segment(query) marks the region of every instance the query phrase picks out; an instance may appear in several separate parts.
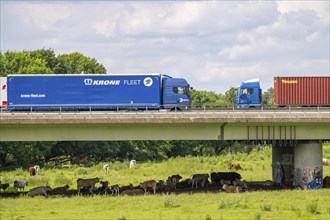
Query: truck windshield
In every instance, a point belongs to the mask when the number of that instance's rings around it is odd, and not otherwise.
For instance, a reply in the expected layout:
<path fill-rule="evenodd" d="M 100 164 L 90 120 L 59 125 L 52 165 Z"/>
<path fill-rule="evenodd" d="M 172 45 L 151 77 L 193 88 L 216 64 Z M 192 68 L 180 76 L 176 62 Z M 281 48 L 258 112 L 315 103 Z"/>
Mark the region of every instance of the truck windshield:
<path fill-rule="evenodd" d="M 242 88 L 242 93 L 243 95 L 248 94 L 253 94 L 254 93 L 253 88 L 244 88 L 243 90 Z"/>
<path fill-rule="evenodd" d="M 182 94 L 189 96 L 189 88 L 186 86 L 182 87 L 173 87 L 173 92 L 177 94 L 181 94 L 184 95 Z"/>

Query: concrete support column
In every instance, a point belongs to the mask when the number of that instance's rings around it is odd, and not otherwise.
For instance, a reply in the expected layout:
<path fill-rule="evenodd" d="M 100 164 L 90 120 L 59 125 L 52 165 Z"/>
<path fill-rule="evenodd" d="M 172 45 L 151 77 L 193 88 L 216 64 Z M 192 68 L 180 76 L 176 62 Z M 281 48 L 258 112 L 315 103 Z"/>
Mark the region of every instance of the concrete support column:
<path fill-rule="evenodd" d="M 273 182 L 280 185 L 285 184 L 289 186 L 292 186 L 293 180 L 294 158 L 294 148 L 291 146 L 273 146 L 272 149 L 272 172 Z"/>
<path fill-rule="evenodd" d="M 296 146 L 294 152 L 294 186 L 299 187 L 303 189 L 317 189 L 322 188 L 322 149 L 322 145 L 321 141 L 299 141 Z"/>

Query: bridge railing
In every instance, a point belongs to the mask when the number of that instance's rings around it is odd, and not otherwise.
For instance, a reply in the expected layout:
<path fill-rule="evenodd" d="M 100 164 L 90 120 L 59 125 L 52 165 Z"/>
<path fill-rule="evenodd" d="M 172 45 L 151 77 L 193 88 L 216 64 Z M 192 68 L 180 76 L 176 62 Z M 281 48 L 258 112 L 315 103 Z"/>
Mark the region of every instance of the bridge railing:
<path fill-rule="evenodd" d="M 143 116 L 150 117 L 156 116 L 160 117 L 164 116 L 185 117 L 209 117 L 212 115 L 219 117 L 234 117 L 238 115 L 241 117 L 249 117 L 249 115 L 261 117 L 276 117 L 280 115 L 282 117 L 297 117 L 298 114 L 301 117 L 308 117 L 312 115 L 318 117 L 330 117 L 330 107 L 326 106 L 315 106 L 311 107 L 291 106 L 280 107 L 274 106 L 264 106 L 259 109 L 239 109 L 234 106 L 230 105 L 200 104 L 192 104 L 190 111 L 180 111 L 176 108 L 172 111 L 166 110 L 165 106 L 146 106 L 142 107 L 138 105 L 98 105 L 98 109 L 94 109 L 95 105 L 81 105 L 81 110 L 75 110 L 73 105 L 44 105 L 42 109 L 38 109 L 39 105 L 31 105 L 17 106 L 25 110 L 16 110 L 8 111 L 5 106 L 0 106 L 0 112 L 1 118 L 8 116 L 38 116 L 42 115 L 44 117 L 54 115 L 64 116 L 67 115 L 84 115 L 97 116 L 134 117 L 139 117 Z"/>

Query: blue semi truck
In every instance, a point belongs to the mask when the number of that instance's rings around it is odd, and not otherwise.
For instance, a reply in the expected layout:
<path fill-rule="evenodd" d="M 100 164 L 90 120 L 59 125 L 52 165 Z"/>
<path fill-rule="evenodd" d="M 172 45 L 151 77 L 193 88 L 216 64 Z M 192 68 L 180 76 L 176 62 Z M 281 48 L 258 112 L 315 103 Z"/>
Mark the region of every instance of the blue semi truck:
<path fill-rule="evenodd" d="M 173 78 L 167 75 L 157 74 L 131 75 L 111 75 L 107 74 L 99 75 L 86 75 L 82 74 L 68 75 L 58 75 L 50 74 L 48 75 L 10 75 L 1 79 L 1 104 L 9 110 L 80 110 L 89 109 L 93 110 L 108 109 L 116 110 L 119 109 L 134 109 L 141 110 L 152 109 L 185 110 L 189 110 L 191 105 L 190 88 L 186 80 L 182 78 Z"/>
<path fill-rule="evenodd" d="M 261 108 L 262 92 L 262 91 L 260 87 L 260 80 L 258 79 L 253 79 L 246 81 L 242 82 L 239 88 L 238 89 L 236 99 L 236 108 L 240 108 L 244 109 L 251 108 Z"/>

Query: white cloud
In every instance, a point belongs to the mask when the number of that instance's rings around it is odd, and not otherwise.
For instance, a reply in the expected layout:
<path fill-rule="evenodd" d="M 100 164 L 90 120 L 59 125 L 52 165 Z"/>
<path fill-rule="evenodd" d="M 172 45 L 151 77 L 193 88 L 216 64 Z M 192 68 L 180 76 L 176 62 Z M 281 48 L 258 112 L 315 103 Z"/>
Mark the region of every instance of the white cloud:
<path fill-rule="evenodd" d="M 51 29 L 59 22 L 63 21 L 68 18 L 70 13 L 69 10 L 69 6 L 66 4 L 60 4 L 36 3 L 18 2 L 14 4 L 9 4 L 7 10 L 10 10 L 13 14 L 13 15 L 21 17 L 23 24 L 29 26 L 33 27 L 34 26 L 43 31 L 46 31 Z"/>
<path fill-rule="evenodd" d="M 329 75 L 329 1 L 323 1 L 182 1 L 162 1 L 158 2 L 148 1 L 59 1 L 55 2 L 45 1 L 16 2 L 12 1 L 1 1 L 1 50 L 30 50 L 51 47 L 58 53 L 78 51 L 95 58 L 106 66 L 109 73 L 129 73 L 158 72 L 186 78 L 195 88 L 215 91 L 223 93 L 232 86 L 237 86 L 242 81 L 251 78 L 261 78 L 263 85 L 271 86 L 274 75 L 312 74 Z"/>

